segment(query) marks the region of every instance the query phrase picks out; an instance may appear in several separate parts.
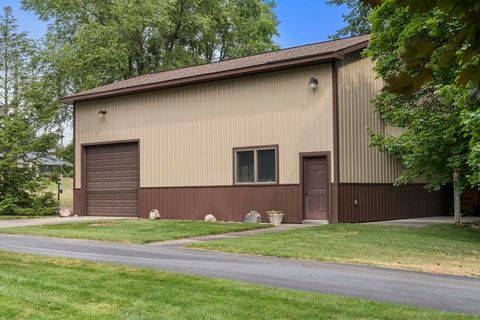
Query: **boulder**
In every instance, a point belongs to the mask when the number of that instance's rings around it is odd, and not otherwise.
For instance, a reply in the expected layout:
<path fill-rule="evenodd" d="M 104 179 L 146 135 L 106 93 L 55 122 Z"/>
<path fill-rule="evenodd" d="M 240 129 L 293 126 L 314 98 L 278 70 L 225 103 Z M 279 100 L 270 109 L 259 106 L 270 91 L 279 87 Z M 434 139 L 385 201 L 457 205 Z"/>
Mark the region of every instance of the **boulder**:
<path fill-rule="evenodd" d="M 72 214 L 70 210 L 68 209 L 60 209 L 59 212 L 59 216 L 62 217 L 70 217 Z"/>
<path fill-rule="evenodd" d="M 209 222 L 213 222 L 217 221 L 216 217 L 211 214 L 207 214 L 204 218 L 204 221 Z"/>
<path fill-rule="evenodd" d="M 250 211 L 246 216 L 244 220 L 244 223 L 260 223 L 261 221 L 261 216 L 258 212 L 254 211 Z"/>
<path fill-rule="evenodd" d="M 160 214 L 158 210 L 154 209 L 150 211 L 149 215 L 149 219 L 151 220 L 160 219 Z"/>

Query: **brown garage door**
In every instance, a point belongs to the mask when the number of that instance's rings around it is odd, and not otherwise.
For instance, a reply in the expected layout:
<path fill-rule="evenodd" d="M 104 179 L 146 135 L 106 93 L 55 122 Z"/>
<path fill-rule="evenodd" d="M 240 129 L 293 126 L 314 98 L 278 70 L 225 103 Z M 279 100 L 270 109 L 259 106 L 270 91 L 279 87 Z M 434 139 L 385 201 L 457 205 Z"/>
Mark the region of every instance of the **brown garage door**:
<path fill-rule="evenodd" d="M 138 216 L 139 163 L 138 143 L 123 143 L 117 144 L 90 146 L 86 148 L 87 215 L 93 215 L 116 216 Z"/>

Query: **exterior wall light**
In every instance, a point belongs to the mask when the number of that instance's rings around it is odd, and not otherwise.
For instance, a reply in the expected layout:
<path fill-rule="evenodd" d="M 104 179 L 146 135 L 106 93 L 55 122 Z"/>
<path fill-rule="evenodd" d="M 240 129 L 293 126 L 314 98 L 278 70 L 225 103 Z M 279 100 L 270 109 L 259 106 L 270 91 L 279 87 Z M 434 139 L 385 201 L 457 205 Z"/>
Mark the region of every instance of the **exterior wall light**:
<path fill-rule="evenodd" d="M 313 77 L 311 77 L 309 81 L 309 86 L 311 89 L 315 89 L 318 85 L 318 81 L 317 78 Z"/>
<path fill-rule="evenodd" d="M 102 110 L 98 111 L 98 117 L 101 118 L 105 117 L 107 113 L 107 111 L 105 110 Z"/>

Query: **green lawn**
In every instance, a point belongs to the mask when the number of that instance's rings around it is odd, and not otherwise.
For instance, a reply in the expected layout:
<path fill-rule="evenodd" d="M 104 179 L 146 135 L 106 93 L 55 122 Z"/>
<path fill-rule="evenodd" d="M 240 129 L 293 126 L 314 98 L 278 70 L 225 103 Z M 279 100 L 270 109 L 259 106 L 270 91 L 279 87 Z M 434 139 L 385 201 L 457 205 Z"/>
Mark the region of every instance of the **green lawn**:
<path fill-rule="evenodd" d="M 60 196 L 60 206 L 63 210 L 63 208 L 67 208 L 71 210 L 73 209 L 73 179 L 71 178 L 63 178 L 62 183 L 63 192 Z M 48 188 L 47 191 L 49 191 L 55 194 L 56 196 L 57 192 L 57 184 L 53 181 Z"/>
<path fill-rule="evenodd" d="M 269 288 L 232 281 L 182 275 L 155 271 L 150 269 L 91 263 L 83 261 L 0 252 L 0 319 L 183 319 L 338 319 L 480 319 L 480 317 L 448 313 L 427 309 L 416 308 L 343 297 L 284 289 Z"/>
<path fill-rule="evenodd" d="M 113 241 L 133 243 L 145 243 L 186 238 L 196 236 L 210 235 L 261 228 L 272 227 L 269 225 L 249 224 L 194 221 L 178 220 L 115 220 L 111 221 L 66 224 L 58 225 L 50 225 L 26 227 L 8 228 L 0 229 L 0 232 L 51 236 L 56 237 L 99 240 Z"/>
<path fill-rule="evenodd" d="M 461 226 L 453 225 L 438 225 L 420 228 L 357 224 L 336 224 L 253 236 L 235 239 L 194 244 L 190 246 L 197 248 L 239 253 L 243 253 L 282 257 L 380 266 L 429 272 L 474 276 L 480 276 L 480 229 L 465 225 Z"/>
<path fill-rule="evenodd" d="M 21 216 L 15 215 L 17 216 L 7 215 L 0 215 L 0 220 L 7 220 L 24 219 L 42 218 L 49 217 L 53 217 L 51 216 Z"/>

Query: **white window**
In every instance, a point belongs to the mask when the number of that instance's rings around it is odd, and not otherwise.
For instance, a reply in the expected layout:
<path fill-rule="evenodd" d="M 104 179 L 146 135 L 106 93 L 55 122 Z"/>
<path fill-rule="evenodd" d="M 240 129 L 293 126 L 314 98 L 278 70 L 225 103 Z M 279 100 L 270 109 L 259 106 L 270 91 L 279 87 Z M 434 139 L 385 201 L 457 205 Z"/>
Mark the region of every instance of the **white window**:
<path fill-rule="evenodd" d="M 235 170 L 234 175 L 236 184 L 273 184 L 278 183 L 278 146 L 269 146 L 267 147 L 257 147 L 235 148 L 234 151 L 234 156 Z"/>

